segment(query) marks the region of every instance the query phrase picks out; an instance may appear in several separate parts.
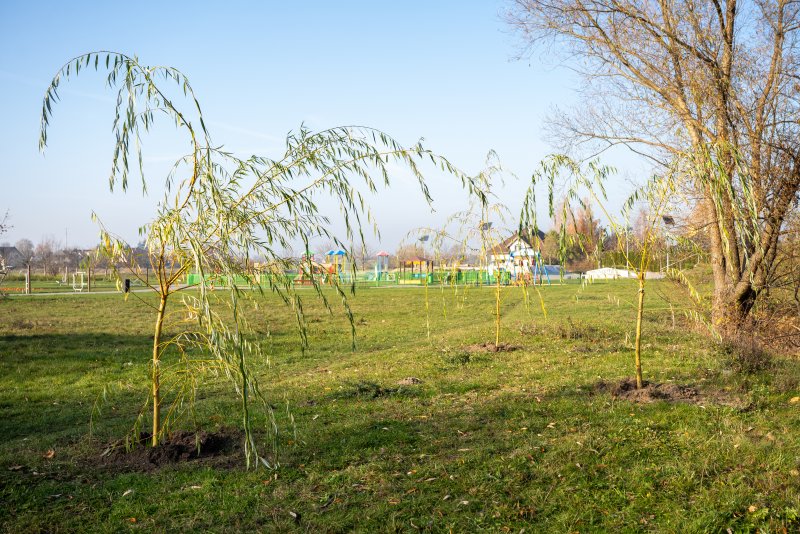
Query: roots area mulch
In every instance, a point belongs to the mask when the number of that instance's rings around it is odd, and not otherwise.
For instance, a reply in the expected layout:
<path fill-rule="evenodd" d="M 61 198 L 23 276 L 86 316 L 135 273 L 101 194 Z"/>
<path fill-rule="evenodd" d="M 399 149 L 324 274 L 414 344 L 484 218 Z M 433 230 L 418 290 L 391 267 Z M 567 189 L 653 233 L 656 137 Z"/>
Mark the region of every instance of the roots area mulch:
<path fill-rule="evenodd" d="M 637 389 L 635 378 L 626 378 L 618 382 L 598 382 L 593 389 L 598 392 L 610 393 L 612 397 L 640 403 L 646 403 L 658 401 L 692 403 L 702 402 L 703 397 L 697 389 L 691 386 L 668 383 L 659 384 L 643 381 L 643 388 Z"/>
<path fill-rule="evenodd" d="M 106 447 L 99 455 L 99 463 L 106 468 L 117 471 L 151 471 L 167 466 L 191 462 L 221 468 L 234 468 L 244 466 L 243 433 L 239 429 L 221 429 L 213 432 L 201 431 L 197 432 L 177 431 L 172 433 L 156 447 L 151 446 L 151 433 L 141 433 L 138 440 L 131 449 L 126 447 L 124 442 L 118 442 Z"/>

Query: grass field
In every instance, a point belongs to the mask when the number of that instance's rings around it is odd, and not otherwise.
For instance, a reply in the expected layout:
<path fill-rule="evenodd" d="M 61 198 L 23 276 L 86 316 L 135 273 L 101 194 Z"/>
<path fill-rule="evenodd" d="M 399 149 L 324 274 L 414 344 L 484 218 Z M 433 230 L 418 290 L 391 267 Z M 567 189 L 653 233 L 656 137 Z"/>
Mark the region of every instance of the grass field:
<path fill-rule="evenodd" d="M 293 531 L 576 532 L 611 531 L 695 532 L 800 531 L 800 403 L 796 402 L 800 364 L 786 355 L 744 362 L 724 352 L 657 294 L 679 300 L 680 290 L 665 282 L 652 282 L 645 321 L 644 371 L 647 381 L 693 386 L 700 394 L 691 402 L 638 403 L 615 397 L 602 385 L 633 375 L 633 284 L 618 282 L 545 287 L 546 320 L 535 297 L 528 310 L 518 288 L 503 289 L 501 341 L 520 347 L 510 352 L 484 352 L 476 344 L 494 341 L 492 289 L 430 291 L 430 338 L 427 333 L 424 292 L 420 289 L 366 289 L 351 300 L 357 325 L 357 350 L 351 351 L 348 322 L 340 312 L 328 317 L 318 304 L 308 305 L 310 349 L 302 354 L 291 313 L 272 298 L 251 313 L 251 324 L 271 362 L 253 362 L 278 423 L 278 470 L 246 470 L 241 456 L 226 463 L 195 460 L 142 469 L 104 462 L 100 456 L 108 444 L 126 434 L 146 397 L 152 317 L 145 303 L 112 295 L 16 297 L 0 301 L 0 528 L 5 531 Z M 237 400 L 223 379 L 209 377 L 197 400 L 196 423 L 208 431 L 238 427 Z M 105 388 L 107 396 L 89 434 L 91 413 Z M 397 384 L 412 376 L 420 383 Z"/>

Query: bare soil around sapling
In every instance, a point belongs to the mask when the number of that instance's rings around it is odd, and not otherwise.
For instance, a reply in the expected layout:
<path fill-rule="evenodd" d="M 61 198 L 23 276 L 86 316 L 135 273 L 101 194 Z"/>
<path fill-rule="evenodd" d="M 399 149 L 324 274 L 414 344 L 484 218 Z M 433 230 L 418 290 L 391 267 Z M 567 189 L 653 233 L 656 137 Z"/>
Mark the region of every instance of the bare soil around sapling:
<path fill-rule="evenodd" d="M 489 342 L 485 342 L 483 343 L 477 343 L 463 347 L 464 352 L 469 353 L 487 353 L 510 352 L 520 350 L 522 346 L 503 342 L 496 344 Z"/>
<path fill-rule="evenodd" d="M 592 389 L 599 393 L 608 393 L 614 398 L 627 400 L 639 403 L 649 403 L 659 401 L 696 403 L 701 401 L 703 397 L 698 389 L 692 386 L 670 383 L 655 383 L 643 380 L 643 387 L 637 390 L 635 378 L 625 378 L 617 382 L 598 381 Z"/>
<path fill-rule="evenodd" d="M 244 464 L 243 431 L 232 428 L 225 428 L 215 431 L 200 431 L 196 432 L 182 431 L 173 432 L 156 447 L 151 446 L 152 434 L 143 432 L 131 447 L 126 447 L 124 440 L 105 445 L 98 451 L 95 459 L 89 461 L 94 465 L 113 472 L 146 472 L 158 470 L 167 466 L 188 463 L 218 468 L 241 468 Z"/>
<path fill-rule="evenodd" d="M 748 403 L 743 399 L 732 392 L 716 389 L 701 389 L 693 385 L 670 383 L 657 383 L 643 380 L 643 387 L 637 390 L 635 378 L 627 377 L 619 381 L 611 382 L 602 380 L 594 384 L 592 388 L 593 392 L 610 394 L 612 398 L 625 400 L 636 403 L 649 403 L 658 402 L 721 405 L 741 409 L 748 409 Z"/>

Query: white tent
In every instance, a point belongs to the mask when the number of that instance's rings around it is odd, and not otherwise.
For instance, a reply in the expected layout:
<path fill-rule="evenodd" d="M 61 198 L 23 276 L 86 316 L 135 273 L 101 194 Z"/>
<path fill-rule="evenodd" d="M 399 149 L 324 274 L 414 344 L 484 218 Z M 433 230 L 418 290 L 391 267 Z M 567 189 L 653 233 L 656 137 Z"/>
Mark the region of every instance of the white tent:
<path fill-rule="evenodd" d="M 633 279 L 637 278 L 636 272 L 631 270 L 606 267 L 587 271 L 585 274 L 585 278 L 589 280 L 625 279 Z M 650 279 L 659 279 L 664 278 L 664 274 L 655 272 L 645 272 L 645 278 Z"/>

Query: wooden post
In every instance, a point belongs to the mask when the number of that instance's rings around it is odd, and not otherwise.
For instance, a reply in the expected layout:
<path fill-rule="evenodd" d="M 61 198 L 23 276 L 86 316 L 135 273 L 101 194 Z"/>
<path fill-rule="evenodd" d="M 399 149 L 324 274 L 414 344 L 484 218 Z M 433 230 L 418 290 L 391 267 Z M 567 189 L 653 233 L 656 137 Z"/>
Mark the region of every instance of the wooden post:
<path fill-rule="evenodd" d="M 31 294 L 31 267 L 29 262 L 27 266 L 25 285 L 25 294 Z"/>

